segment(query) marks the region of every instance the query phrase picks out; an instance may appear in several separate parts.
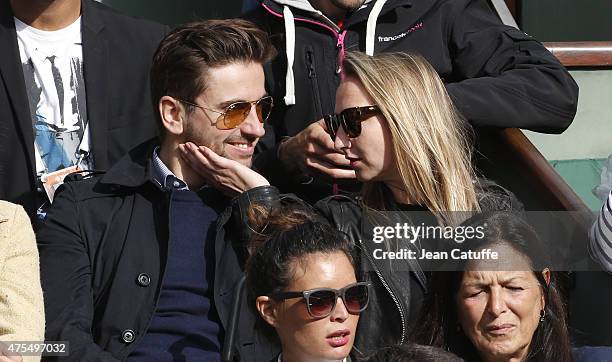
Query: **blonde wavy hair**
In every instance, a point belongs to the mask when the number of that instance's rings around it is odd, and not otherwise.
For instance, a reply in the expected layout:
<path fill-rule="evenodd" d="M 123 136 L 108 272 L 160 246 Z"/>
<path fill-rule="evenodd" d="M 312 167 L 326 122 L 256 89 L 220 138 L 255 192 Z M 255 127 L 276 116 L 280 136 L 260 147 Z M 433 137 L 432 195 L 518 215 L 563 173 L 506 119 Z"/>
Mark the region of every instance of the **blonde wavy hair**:
<path fill-rule="evenodd" d="M 474 184 L 476 178 L 472 163 L 471 128 L 455 108 L 438 74 L 428 62 L 419 55 L 402 53 L 383 53 L 371 56 L 358 52 L 351 52 L 346 55 L 344 66 L 345 75 L 359 80 L 380 110 L 387 122 L 390 130 L 396 166 L 402 180 L 404 189 L 411 201 L 424 205 L 442 219 L 445 223 L 454 224 L 461 221 L 451 215 L 453 211 L 474 212 L 480 211 Z M 366 206 L 379 210 L 388 209 L 383 196 L 383 184 L 379 180 L 364 183 L 363 199 Z"/>

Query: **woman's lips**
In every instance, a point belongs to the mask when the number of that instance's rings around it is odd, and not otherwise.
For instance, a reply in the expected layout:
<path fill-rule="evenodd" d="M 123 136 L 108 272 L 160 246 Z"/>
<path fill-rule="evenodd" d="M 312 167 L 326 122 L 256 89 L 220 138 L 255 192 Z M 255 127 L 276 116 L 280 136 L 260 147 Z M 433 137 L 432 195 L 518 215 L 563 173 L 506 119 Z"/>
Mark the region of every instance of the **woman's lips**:
<path fill-rule="evenodd" d="M 513 330 L 515 326 L 512 324 L 502 324 L 500 325 L 494 325 L 486 327 L 486 331 L 490 334 L 495 335 L 503 335 L 507 334 Z"/>
<path fill-rule="evenodd" d="M 335 347 L 333 348 L 341 347 L 349 343 L 349 339 L 350 331 L 347 329 L 343 330 L 339 330 L 327 336 L 326 338 L 331 347 Z"/>

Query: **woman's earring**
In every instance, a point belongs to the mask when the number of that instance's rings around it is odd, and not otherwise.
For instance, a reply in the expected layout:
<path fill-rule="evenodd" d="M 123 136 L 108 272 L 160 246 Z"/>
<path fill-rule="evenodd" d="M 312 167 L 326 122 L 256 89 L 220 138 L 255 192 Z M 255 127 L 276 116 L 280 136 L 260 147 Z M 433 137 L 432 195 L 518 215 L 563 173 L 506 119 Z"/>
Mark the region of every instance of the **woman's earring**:
<path fill-rule="evenodd" d="M 545 320 L 545 314 L 546 314 L 544 309 L 543 308 L 540 312 L 540 323 L 543 323 Z"/>

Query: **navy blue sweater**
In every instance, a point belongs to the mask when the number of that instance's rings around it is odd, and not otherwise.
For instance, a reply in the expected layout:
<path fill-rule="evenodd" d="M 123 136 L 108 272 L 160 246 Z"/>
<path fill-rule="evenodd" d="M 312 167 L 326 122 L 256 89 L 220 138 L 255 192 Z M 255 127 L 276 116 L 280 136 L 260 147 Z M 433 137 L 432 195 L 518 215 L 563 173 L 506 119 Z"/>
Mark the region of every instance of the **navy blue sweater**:
<path fill-rule="evenodd" d="M 215 264 L 215 241 L 217 214 L 198 193 L 187 190 L 174 191 L 171 198 L 170 217 L 170 237 L 168 249 L 168 257 L 161 291 L 155 314 L 146 333 L 128 359 L 130 362 L 137 361 L 205 361 L 220 360 L 220 354 L 223 330 L 213 302 L 213 288 Z"/>

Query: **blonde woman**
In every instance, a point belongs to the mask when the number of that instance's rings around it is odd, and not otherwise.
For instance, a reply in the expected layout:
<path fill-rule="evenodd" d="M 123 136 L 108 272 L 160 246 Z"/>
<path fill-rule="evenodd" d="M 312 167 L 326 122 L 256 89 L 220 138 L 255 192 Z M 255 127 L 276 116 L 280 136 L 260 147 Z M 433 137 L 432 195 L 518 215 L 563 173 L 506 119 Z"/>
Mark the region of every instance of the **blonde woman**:
<path fill-rule="evenodd" d="M 380 210 L 389 209 L 391 199 L 398 203 L 423 205 L 430 211 L 443 213 L 447 211 L 478 211 L 479 207 L 474 186 L 475 175 L 471 163 L 471 148 L 468 143 L 468 126 L 457 113 L 442 82 L 434 69 L 420 56 L 401 53 L 388 53 L 371 57 L 361 53 L 348 53 L 344 66 L 345 76 L 337 92 L 336 99 L 338 114 L 325 116 L 328 131 L 335 140 L 335 148 L 345 154 L 360 181 L 364 182 L 363 194 L 365 205 Z"/>
<path fill-rule="evenodd" d="M 457 113 L 440 78 L 430 65 L 419 56 L 397 53 L 383 53 L 371 57 L 361 53 L 348 53 L 344 63 L 344 76 L 336 94 L 336 114 L 325 116 L 325 127 L 334 140 L 336 149 L 344 154 L 356 176 L 364 184 L 361 196 L 332 196 L 318 202 L 315 206 L 335 227 L 347 233 L 352 241 L 358 246 L 363 280 L 371 280 L 373 284 L 371 304 L 360 318 L 354 349 L 355 355 L 371 352 L 380 346 L 403 343 L 413 327 L 422 303 L 427 285 L 426 270 L 419 259 L 420 252 L 439 240 L 415 240 L 411 243 L 387 235 L 385 243 L 375 242 L 373 225 L 380 223 L 389 226 L 454 226 L 475 212 L 485 209 L 497 208 L 506 209 L 511 208 L 512 197 L 499 187 L 500 197 L 484 197 L 483 186 L 476 178 L 471 162 L 471 149 L 469 141 L 469 126 Z M 201 146 L 197 152 L 185 153 L 184 157 L 212 182 L 224 182 L 225 167 L 245 179 L 256 179 L 254 171 L 230 163 Z M 413 257 L 405 256 L 399 259 L 384 256 L 382 252 L 393 252 L 406 248 L 414 251 Z M 384 213 L 388 211 L 410 211 L 406 220 L 406 213 Z"/>
<path fill-rule="evenodd" d="M 34 233 L 29 218 L 22 207 L 5 201 L 0 201 L 0 361 L 39 361 L 41 356 L 20 356 L 15 353 L 14 345 L 10 348 L 10 341 L 44 341 L 44 312 L 43 299 L 39 271 L 39 260 Z"/>

